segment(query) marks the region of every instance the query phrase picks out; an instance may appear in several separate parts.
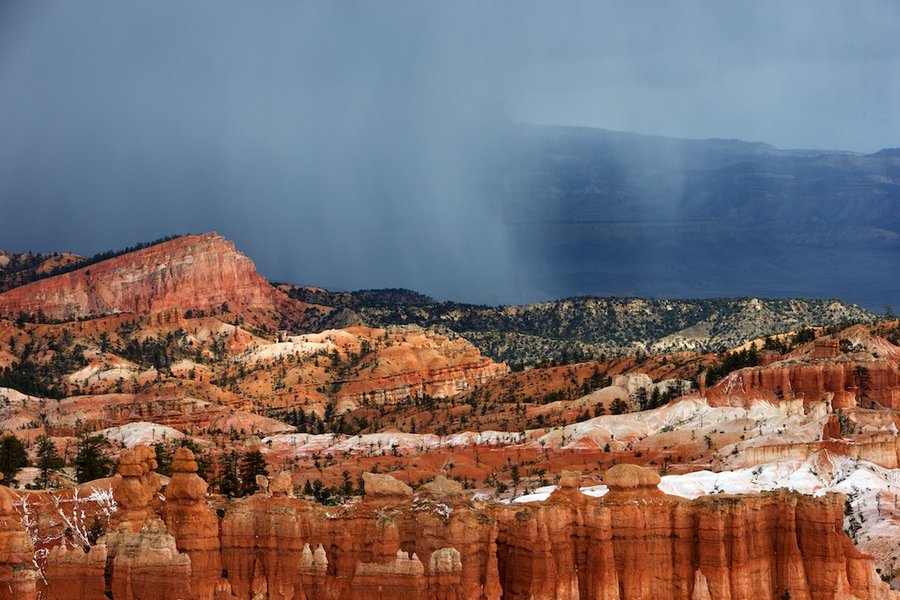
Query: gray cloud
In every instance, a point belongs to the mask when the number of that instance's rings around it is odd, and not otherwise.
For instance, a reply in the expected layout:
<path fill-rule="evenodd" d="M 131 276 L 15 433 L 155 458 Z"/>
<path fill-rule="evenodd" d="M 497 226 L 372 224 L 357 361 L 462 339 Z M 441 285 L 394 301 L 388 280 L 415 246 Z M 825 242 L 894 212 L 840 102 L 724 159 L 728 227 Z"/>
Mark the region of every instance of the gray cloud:
<path fill-rule="evenodd" d="M 478 182 L 490 173 L 495 128 L 506 118 L 531 122 L 584 125 L 688 137 L 736 137 L 790 147 L 829 147 L 871 152 L 900 140 L 900 50 L 894 30 L 900 11 L 896 2 L 688 3 L 378 3 L 62 2 L 0 4 L 0 248 L 45 250 L 68 249 L 86 254 L 176 232 L 216 229 L 236 240 L 270 278 L 347 288 L 409 286 L 440 296 L 491 302 L 522 299 L 506 234 Z"/>

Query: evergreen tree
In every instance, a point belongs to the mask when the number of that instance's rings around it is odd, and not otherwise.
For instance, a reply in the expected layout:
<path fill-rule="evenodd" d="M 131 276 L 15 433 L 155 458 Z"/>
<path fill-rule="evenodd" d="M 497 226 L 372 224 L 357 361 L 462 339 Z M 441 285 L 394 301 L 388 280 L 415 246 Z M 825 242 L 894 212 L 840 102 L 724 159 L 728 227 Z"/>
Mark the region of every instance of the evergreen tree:
<path fill-rule="evenodd" d="M 102 435 L 80 434 L 75 461 L 76 479 L 79 484 L 89 481 L 106 477 L 112 474 L 114 465 L 112 460 L 108 456 L 106 452 L 110 442 Z"/>
<path fill-rule="evenodd" d="M 348 497 L 352 495 L 354 490 L 352 481 L 350 477 L 350 473 L 345 469 L 342 473 L 342 482 L 341 491 L 344 497 Z"/>
<path fill-rule="evenodd" d="M 654 387 L 649 402 L 649 409 L 657 408 L 664 403 L 661 392 L 658 387 Z"/>
<path fill-rule="evenodd" d="M 241 495 L 241 490 L 240 481 L 238 477 L 238 454 L 233 450 L 229 453 L 223 454 L 219 462 L 219 467 L 220 471 L 218 485 L 219 492 L 227 497 L 232 498 Z"/>
<path fill-rule="evenodd" d="M 610 408 L 613 415 L 620 415 L 628 412 L 628 407 L 626 403 L 621 399 L 617 398 L 612 403 Z"/>
<path fill-rule="evenodd" d="M 46 435 L 41 435 L 36 439 L 37 445 L 37 467 L 41 470 L 37 482 L 39 488 L 46 489 L 53 486 L 52 474 L 62 468 L 65 464 L 64 460 L 60 457 L 53 441 Z"/>
<path fill-rule="evenodd" d="M 7 434 L 0 441 L 0 471 L 3 475 L 2 484 L 9 486 L 14 485 L 16 476 L 20 470 L 30 464 L 24 447 L 20 440 L 11 434 Z"/>
<path fill-rule="evenodd" d="M 155 458 L 158 466 L 156 471 L 160 474 L 168 477 L 172 477 L 172 465 L 173 453 L 164 442 L 156 442 L 154 445 Z"/>
<path fill-rule="evenodd" d="M 257 491 L 256 476 L 261 475 L 268 476 L 267 466 L 264 458 L 262 454 L 259 450 L 254 450 L 245 454 L 240 463 L 239 474 L 241 486 L 241 490 L 244 495 L 251 494 Z"/>
<path fill-rule="evenodd" d="M 640 410 L 646 410 L 651 408 L 648 393 L 646 388 L 642 387 L 637 390 L 636 395 L 636 399 Z"/>

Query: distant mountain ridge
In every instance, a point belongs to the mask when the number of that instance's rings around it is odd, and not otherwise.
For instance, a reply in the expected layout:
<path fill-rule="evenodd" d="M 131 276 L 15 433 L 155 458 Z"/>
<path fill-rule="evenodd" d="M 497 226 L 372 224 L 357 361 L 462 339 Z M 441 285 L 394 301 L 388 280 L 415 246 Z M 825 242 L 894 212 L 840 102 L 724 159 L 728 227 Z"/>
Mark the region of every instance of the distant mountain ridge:
<path fill-rule="evenodd" d="M 781 297 L 839 297 L 876 309 L 900 302 L 900 279 L 883 277 L 900 263 L 900 149 L 887 149 L 868 155 L 836 151 L 778 149 L 766 144 L 729 140 L 685 140 L 585 128 L 519 125 L 506 129 L 496 163 L 489 168 L 482 188 L 508 230 L 514 246 L 516 284 L 533 297 L 554 298 L 584 295 L 693 298 L 732 296 Z"/>

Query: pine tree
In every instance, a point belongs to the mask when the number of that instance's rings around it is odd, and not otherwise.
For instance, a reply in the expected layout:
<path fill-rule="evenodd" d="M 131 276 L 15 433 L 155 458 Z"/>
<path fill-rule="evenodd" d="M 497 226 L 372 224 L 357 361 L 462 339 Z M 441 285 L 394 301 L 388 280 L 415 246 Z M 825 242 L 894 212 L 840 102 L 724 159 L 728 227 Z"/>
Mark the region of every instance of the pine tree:
<path fill-rule="evenodd" d="M 106 451 L 110 443 L 103 435 L 95 435 L 81 434 L 79 438 L 75 461 L 76 479 L 79 484 L 89 481 L 106 477 L 112 474 L 113 466 L 112 460 L 107 456 Z"/>
<path fill-rule="evenodd" d="M 157 466 L 157 472 L 168 477 L 172 477 L 172 462 L 173 454 L 164 442 L 158 442 L 154 444 L 154 449 Z"/>
<path fill-rule="evenodd" d="M 628 412 L 628 407 L 626 403 L 621 399 L 617 398 L 612 402 L 611 407 L 611 411 L 613 415 L 620 415 Z"/>
<path fill-rule="evenodd" d="M 52 474 L 62 468 L 65 464 L 64 460 L 60 457 L 53 441 L 46 435 L 41 435 L 36 439 L 37 445 L 37 467 L 41 470 L 37 482 L 38 486 L 43 489 L 53 487 Z"/>
<path fill-rule="evenodd" d="M 258 449 L 245 454 L 240 463 L 239 474 L 241 486 L 241 490 L 244 495 L 251 494 L 257 491 L 256 475 L 261 475 L 268 476 L 267 466 L 264 458 L 262 454 Z"/>
<path fill-rule="evenodd" d="M 238 454 L 233 450 L 229 453 L 223 454 L 219 463 L 220 473 L 218 485 L 219 492 L 227 497 L 232 498 L 241 495 L 241 490 L 240 481 L 238 477 Z"/>
<path fill-rule="evenodd" d="M 3 475 L 2 484 L 9 486 L 14 485 L 16 476 L 20 470 L 30 464 L 24 447 L 20 440 L 9 433 L 0 440 L 0 471 Z"/>

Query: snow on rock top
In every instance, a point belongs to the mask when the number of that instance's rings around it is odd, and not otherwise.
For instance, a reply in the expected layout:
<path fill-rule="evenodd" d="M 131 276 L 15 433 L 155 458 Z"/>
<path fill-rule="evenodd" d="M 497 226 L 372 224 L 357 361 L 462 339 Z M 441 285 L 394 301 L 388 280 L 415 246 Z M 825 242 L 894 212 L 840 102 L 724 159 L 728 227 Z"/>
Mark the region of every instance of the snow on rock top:
<path fill-rule="evenodd" d="M 139 445 L 152 444 L 158 442 L 166 442 L 186 437 L 183 433 L 170 427 L 150 422 L 134 422 L 120 426 L 108 428 L 98 432 L 111 441 L 121 444 L 129 448 Z"/>

